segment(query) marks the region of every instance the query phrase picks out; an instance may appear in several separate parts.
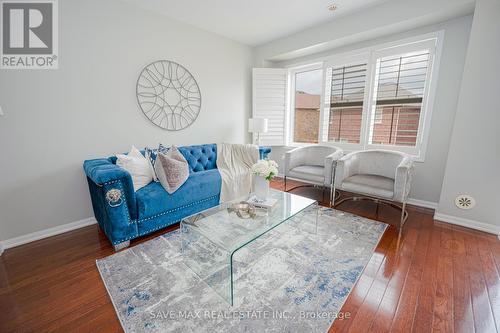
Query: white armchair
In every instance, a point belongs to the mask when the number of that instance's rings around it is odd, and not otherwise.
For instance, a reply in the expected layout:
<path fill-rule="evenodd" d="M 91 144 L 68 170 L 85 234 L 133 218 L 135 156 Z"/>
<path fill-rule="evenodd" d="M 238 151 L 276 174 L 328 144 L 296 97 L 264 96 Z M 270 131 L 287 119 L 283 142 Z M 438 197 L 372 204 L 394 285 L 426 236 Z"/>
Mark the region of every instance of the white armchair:
<path fill-rule="evenodd" d="M 334 193 L 333 186 L 336 161 L 343 156 L 343 151 L 339 148 L 332 146 L 311 145 L 311 146 L 298 147 L 285 153 L 284 167 L 285 185 L 285 192 L 286 188 L 287 178 L 294 179 L 321 186 L 330 188 L 330 202 Z"/>
<path fill-rule="evenodd" d="M 413 165 L 412 159 L 406 154 L 394 151 L 378 150 L 370 150 L 354 152 L 346 155 L 337 161 L 337 167 L 335 181 L 335 188 L 364 195 L 364 197 L 351 197 L 340 200 L 336 205 L 348 200 L 372 200 L 378 203 L 387 204 L 402 210 L 401 215 L 400 227 L 402 227 L 408 215 L 405 208 L 411 184 L 411 172 Z M 402 203 L 402 206 L 395 205 L 393 202 Z"/>

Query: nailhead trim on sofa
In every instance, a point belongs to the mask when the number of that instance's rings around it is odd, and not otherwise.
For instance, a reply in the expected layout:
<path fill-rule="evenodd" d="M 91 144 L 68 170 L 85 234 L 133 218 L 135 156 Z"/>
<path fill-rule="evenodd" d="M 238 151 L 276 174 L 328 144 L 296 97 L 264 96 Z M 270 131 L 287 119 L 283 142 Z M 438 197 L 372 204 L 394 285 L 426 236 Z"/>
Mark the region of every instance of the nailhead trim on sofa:
<path fill-rule="evenodd" d="M 193 202 L 187 205 L 181 206 L 174 209 L 168 210 L 164 212 L 160 213 L 157 214 L 147 218 L 137 220 L 138 224 L 139 223 L 153 219 L 157 217 L 162 216 L 169 213 L 184 209 L 185 208 L 190 207 L 194 205 L 208 201 L 218 196 L 216 195 L 214 195 L 214 196 Z"/>
<path fill-rule="evenodd" d="M 216 197 L 218 196 L 216 195 L 200 200 L 197 201 L 190 204 L 186 205 L 173 209 L 163 212 L 147 218 L 138 220 L 132 221 L 132 223 L 136 222 L 140 223 L 146 221 L 162 216 L 175 211 L 181 210 L 187 207 L 188 207 L 211 200 Z M 144 231 L 138 234 L 137 236 L 129 237 L 116 241 L 113 242 L 113 246 L 114 245 L 142 236 L 151 232 L 154 231 L 158 230 L 166 226 L 171 225 L 179 221 L 173 221 L 160 225 L 155 228 Z"/>

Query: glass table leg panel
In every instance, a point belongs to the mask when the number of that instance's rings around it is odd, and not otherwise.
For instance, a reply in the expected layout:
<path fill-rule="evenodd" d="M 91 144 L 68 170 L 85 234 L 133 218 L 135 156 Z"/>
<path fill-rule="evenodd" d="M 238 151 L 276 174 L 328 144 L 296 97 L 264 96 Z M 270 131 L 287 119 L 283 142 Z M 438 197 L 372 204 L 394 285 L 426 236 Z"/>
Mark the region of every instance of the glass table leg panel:
<path fill-rule="evenodd" d="M 215 243 L 198 231 L 196 227 L 187 223 L 181 223 L 181 241 L 183 260 L 184 264 L 188 267 L 202 280 L 206 283 L 220 296 L 227 302 L 231 304 L 231 274 L 230 253 Z"/>
<path fill-rule="evenodd" d="M 290 219 L 289 225 L 303 232 L 310 234 L 317 234 L 318 232 L 319 217 L 321 214 L 321 206 L 317 203 L 316 203 L 309 206 L 305 211 L 298 214 Z M 309 214 L 304 214 L 305 212 L 309 212 Z"/>

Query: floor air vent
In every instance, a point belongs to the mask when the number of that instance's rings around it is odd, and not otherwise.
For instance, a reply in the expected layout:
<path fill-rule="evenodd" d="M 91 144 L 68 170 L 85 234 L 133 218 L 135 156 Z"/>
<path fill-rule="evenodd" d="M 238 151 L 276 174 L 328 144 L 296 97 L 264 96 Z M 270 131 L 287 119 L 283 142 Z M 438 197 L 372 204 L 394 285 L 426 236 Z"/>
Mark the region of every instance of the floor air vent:
<path fill-rule="evenodd" d="M 458 196 L 457 196 L 455 200 L 455 204 L 458 208 L 468 210 L 466 209 L 470 209 L 474 207 L 476 203 L 474 198 L 472 196 L 463 194 Z"/>

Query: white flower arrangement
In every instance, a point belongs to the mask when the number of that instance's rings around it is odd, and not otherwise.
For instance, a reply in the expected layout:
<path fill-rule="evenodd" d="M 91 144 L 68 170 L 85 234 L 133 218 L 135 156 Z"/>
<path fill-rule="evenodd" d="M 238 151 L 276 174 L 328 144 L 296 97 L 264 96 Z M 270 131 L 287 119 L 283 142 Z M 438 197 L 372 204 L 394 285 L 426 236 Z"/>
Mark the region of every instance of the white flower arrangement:
<path fill-rule="evenodd" d="M 271 160 L 262 160 L 262 159 L 258 161 L 253 165 L 252 166 L 252 173 L 265 178 L 265 179 L 269 181 L 273 179 L 278 173 L 278 165 L 275 161 Z"/>

